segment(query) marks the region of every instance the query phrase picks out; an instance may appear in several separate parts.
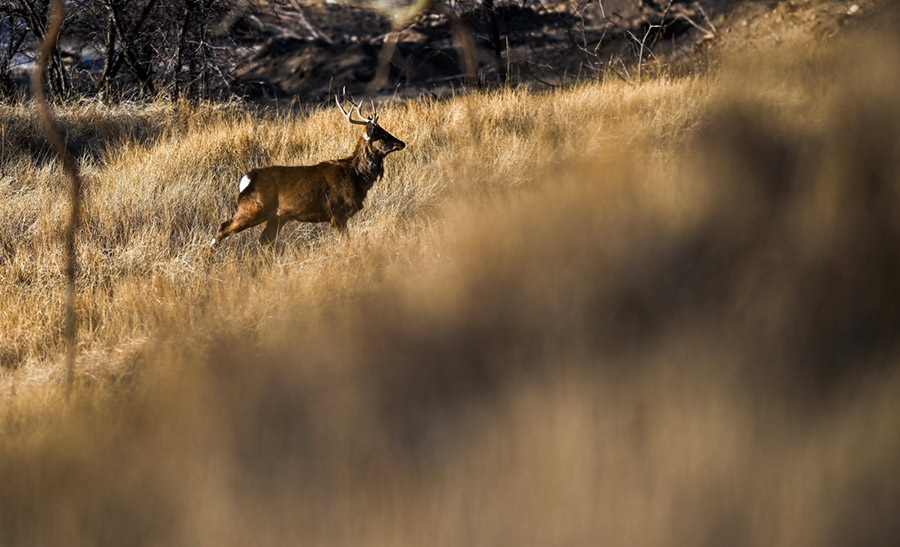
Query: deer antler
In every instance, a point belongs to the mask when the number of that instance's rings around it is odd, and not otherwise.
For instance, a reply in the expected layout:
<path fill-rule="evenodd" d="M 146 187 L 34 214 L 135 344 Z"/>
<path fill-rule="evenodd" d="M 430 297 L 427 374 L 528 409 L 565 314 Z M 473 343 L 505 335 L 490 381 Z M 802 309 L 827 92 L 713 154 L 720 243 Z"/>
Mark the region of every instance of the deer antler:
<path fill-rule="evenodd" d="M 344 100 L 348 100 L 352 106 L 349 112 L 344 110 L 341 104 L 341 100 L 339 99 L 338 95 L 335 95 L 335 100 L 338 107 L 341 112 L 347 119 L 350 123 L 355 124 L 359 124 L 366 125 L 368 121 L 359 120 L 355 120 L 352 118 L 353 110 L 356 109 L 358 113 L 358 106 L 350 101 L 344 97 Z"/>
<path fill-rule="evenodd" d="M 362 100 L 358 104 L 346 95 L 346 88 L 344 88 L 340 97 L 336 94 L 335 99 L 338 107 L 342 113 L 348 120 L 351 123 L 365 125 L 374 120 L 368 117 L 364 120 L 355 120 L 352 118 L 352 114 L 355 109 L 360 118 L 364 117 L 361 113 L 359 109 L 362 104 Z M 344 110 L 341 103 L 342 100 L 348 101 L 352 105 L 349 112 Z"/>
<path fill-rule="evenodd" d="M 373 123 L 377 124 L 378 115 L 376 106 L 375 105 L 374 101 L 370 98 L 370 102 L 372 110 L 372 116 L 368 119 Z"/>

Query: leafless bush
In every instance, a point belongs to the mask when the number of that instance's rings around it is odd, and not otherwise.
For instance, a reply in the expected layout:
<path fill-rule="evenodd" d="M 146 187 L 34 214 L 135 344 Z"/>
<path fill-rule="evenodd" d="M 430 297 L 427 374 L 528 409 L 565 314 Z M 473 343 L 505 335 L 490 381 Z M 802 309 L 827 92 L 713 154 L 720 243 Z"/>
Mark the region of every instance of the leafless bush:
<path fill-rule="evenodd" d="M 228 65 L 223 61 L 226 38 L 220 33 L 213 38 L 211 25 L 216 16 L 226 12 L 234 6 L 233 0 L 76 0 L 79 7 L 72 23 L 90 39 L 87 48 L 100 53 L 103 70 L 92 78 L 96 86 L 106 97 L 113 98 L 129 95 L 155 96 L 162 93 L 176 97 L 203 98 L 211 95 L 215 87 L 227 86 L 228 78 L 220 67 Z M 97 62 L 84 67 L 90 70 Z"/>
<path fill-rule="evenodd" d="M 37 56 L 37 47 L 28 48 L 24 46 L 35 44 L 43 38 L 48 26 L 48 0 L 0 0 L 0 46 L 4 51 L 0 56 L 0 88 L 6 96 L 12 95 L 15 89 L 11 72 L 11 67 L 20 56 L 23 61 L 34 61 Z M 54 47 L 50 54 L 47 84 L 51 95 L 61 96 L 66 94 L 70 88 L 70 80 L 64 67 L 59 49 Z"/>
<path fill-rule="evenodd" d="M 59 43 L 51 54 L 47 85 L 49 95 L 56 98 L 98 92 L 106 99 L 152 97 L 162 94 L 174 97 L 205 98 L 228 86 L 227 32 L 214 32 L 213 24 L 238 4 L 233 0 L 70 0 Z M 0 96 L 11 96 L 15 90 L 15 67 L 28 65 L 36 60 L 38 42 L 43 39 L 47 22 L 48 0 L 0 0 Z"/>

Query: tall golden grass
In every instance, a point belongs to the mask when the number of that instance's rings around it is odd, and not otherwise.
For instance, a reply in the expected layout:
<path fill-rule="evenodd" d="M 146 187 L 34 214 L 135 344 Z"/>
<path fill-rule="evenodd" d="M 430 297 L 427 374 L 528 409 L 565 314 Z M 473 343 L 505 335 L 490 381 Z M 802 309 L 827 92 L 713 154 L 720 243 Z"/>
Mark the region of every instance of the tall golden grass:
<path fill-rule="evenodd" d="M 895 32 L 874 26 L 836 38 L 724 61 L 706 73 L 634 84 L 610 81 L 543 93 L 506 90 L 384 106 L 383 125 L 409 145 L 386 161 L 387 170 L 342 241 L 323 226 L 295 225 L 275 251 L 261 250 L 251 229 L 210 250 L 206 245 L 218 223 L 230 215 L 240 174 L 259 164 L 312 162 L 348 154 L 357 135 L 334 108 L 258 113 L 233 105 L 70 106 L 61 113 L 69 137 L 81 153 L 86 196 L 79 250 L 79 359 L 73 396 L 64 400 L 60 236 L 66 213 L 64 177 L 35 139 L 35 114 L 25 106 L 0 109 L 0 545 L 242 545 L 246 544 L 421 545 L 893 544 L 900 505 L 900 379 L 896 347 L 900 294 L 900 42 Z"/>

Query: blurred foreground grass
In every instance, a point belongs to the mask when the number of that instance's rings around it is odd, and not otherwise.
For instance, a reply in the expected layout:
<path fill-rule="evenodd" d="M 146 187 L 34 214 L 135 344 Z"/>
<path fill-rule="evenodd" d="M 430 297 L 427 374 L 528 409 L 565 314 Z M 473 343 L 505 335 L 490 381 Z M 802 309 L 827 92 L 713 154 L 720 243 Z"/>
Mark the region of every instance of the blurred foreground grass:
<path fill-rule="evenodd" d="M 230 210 L 241 172 L 261 164 L 311 162 L 348 153 L 355 135 L 334 109 L 263 115 L 230 106 L 70 107 L 63 120 L 83 155 L 87 194 L 79 261 L 80 358 L 74 397 L 62 399 L 60 235 L 65 179 L 42 155 L 31 110 L 4 106 L 0 170 L 0 545 L 242 545 L 246 544 L 611 545 L 893 545 L 900 534 L 900 370 L 896 345 L 900 316 L 900 38 L 887 25 L 837 38 L 829 47 L 804 42 L 754 57 L 727 59 L 709 73 L 632 85 L 613 81 L 543 94 L 504 91 L 388 106 L 380 118 L 409 148 L 387 159 L 387 172 L 342 242 L 320 226 L 294 227 L 278 252 L 259 250 L 251 229 L 213 251 L 203 245 Z"/>

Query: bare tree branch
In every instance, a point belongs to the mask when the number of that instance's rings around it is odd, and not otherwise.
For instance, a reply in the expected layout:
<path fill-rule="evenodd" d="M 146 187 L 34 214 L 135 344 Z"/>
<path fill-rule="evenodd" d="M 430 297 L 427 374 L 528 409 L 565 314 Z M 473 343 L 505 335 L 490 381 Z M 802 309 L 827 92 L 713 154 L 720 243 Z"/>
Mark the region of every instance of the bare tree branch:
<path fill-rule="evenodd" d="M 65 268 L 64 273 L 67 285 L 65 307 L 66 373 L 64 385 L 66 396 L 70 394 L 73 385 L 76 354 L 77 321 L 75 306 L 76 245 L 75 238 L 81 214 L 81 190 L 82 184 L 77 165 L 66 147 L 44 92 L 44 77 L 52 54 L 56 48 L 56 44 L 65 14 L 65 8 L 62 0 L 53 0 L 52 17 L 45 33 L 37 63 L 31 75 L 31 85 L 41 122 L 50 142 L 71 182 L 71 207 L 69 219 L 65 234 Z"/>

